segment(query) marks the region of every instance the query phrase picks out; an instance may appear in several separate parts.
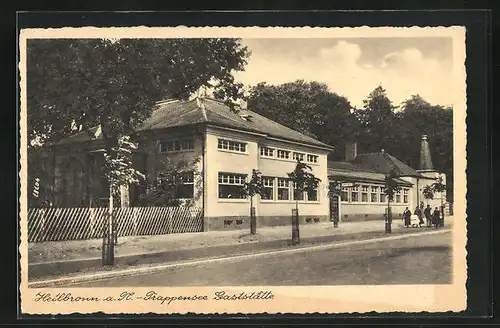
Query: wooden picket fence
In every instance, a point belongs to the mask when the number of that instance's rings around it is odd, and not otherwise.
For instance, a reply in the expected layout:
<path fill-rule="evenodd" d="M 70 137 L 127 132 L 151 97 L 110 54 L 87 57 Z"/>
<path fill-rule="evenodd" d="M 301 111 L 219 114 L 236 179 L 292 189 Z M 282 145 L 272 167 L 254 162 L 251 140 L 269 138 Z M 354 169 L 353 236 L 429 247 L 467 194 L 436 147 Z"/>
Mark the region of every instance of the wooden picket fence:
<path fill-rule="evenodd" d="M 104 207 L 91 208 L 29 208 L 28 213 L 28 242 L 34 242 L 91 239 L 96 238 L 102 238 L 108 222 L 108 209 Z M 114 220 L 117 236 L 157 235 L 175 233 L 198 232 L 203 231 L 203 214 L 201 208 L 189 207 L 128 207 L 128 208 L 114 208 Z"/>

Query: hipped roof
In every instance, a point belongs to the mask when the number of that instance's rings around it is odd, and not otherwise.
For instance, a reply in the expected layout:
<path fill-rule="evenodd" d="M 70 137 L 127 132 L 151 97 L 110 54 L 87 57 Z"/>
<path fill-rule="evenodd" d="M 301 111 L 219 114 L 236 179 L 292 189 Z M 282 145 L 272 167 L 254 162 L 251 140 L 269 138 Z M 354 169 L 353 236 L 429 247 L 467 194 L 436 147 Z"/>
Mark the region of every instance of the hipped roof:
<path fill-rule="evenodd" d="M 136 130 L 137 132 L 160 129 L 179 127 L 203 123 L 215 126 L 237 129 L 237 130 L 262 134 L 265 136 L 314 146 L 324 148 L 328 150 L 334 150 L 333 146 L 328 145 L 294 130 L 284 126 L 252 111 L 245 109 L 240 109 L 237 113 L 222 102 L 214 99 L 209 98 L 197 99 L 196 98 L 188 101 L 176 101 L 160 103 L 149 118 L 144 121 Z M 99 127 L 95 127 L 91 129 L 90 134 L 86 131 L 65 138 L 58 144 L 63 144 L 101 139 L 100 135 L 93 137 Z M 249 117 L 246 121 L 242 116 Z"/>

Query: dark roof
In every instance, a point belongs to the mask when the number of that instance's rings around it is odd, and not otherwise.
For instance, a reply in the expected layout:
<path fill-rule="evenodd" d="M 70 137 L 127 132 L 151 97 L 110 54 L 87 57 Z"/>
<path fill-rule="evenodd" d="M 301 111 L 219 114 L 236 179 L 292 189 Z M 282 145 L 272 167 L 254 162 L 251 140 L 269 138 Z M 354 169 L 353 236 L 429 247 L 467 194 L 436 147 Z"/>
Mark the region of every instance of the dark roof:
<path fill-rule="evenodd" d="M 99 128 L 100 127 L 93 127 L 88 130 L 82 131 L 64 138 L 56 144 L 69 144 L 83 142 L 92 140 L 97 139 L 101 139 L 101 136 L 94 137 Z"/>
<path fill-rule="evenodd" d="M 377 153 L 373 153 L 359 154 L 353 162 L 355 164 L 360 164 L 364 166 L 369 167 L 375 171 L 386 174 L 390 172 L 391 170 L 395 170 L 395 173 L 399 176 L 422 177 L 422 175 L 412 168 L 398 159 L 385 152 L 381 152 Z"/>
<path fill-rule="evenodd" d="M 198 106 L 197 99 L 186 101 L 176 101 L 159 103 L 156 109 L 149 118 L 145 120 L 137 130 L 138 132 L 150 130 L 184 126 L 201 123 L 207 123 L 216 126 L 232 128 L 244 131 L 258 133 L 271 137 L 316 146 L 333 150 L 333 147 L 282 125 L 249 110 L 241 110 L 237 113 L 233 111 L 226 105 L 222 102 L 211 98 L 200 99 L 202 105 Z M 85 141 L 92 140 L 87 133 L 81 133 L 65 138 L 61 143 Z M 248 115 L 248 120 L 243 119 L 240 115 Z"/>
<path fill-rule="evenodd" d="M 359 164 L 347 162 L 342 162 L 328 161 L 328 176 L 335 179 L 347 181 L 361 181 L 366 182 L 385 183 L 385 174 L 372 169 L 369 167 L 362 164 Z M 401 179 L 396 178 L 395 181 L 402 185 L 413 185 L 409 182 Z"/>

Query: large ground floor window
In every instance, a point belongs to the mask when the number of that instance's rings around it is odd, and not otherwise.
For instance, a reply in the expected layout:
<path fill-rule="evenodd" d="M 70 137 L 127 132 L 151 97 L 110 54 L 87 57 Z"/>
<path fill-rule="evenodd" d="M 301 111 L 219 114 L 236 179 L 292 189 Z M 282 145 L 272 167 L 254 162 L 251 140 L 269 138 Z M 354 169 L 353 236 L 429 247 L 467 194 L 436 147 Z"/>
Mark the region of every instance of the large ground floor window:
<path fill-rule="evenodd" d="M 300 201 L 315 202 L 319 201 L 319 196 L 318 189 L 313 190 L 308 192 L 295 190 L 292 182 L 287 178 L 275 177 L 271 177 L 267 176 L 263 178 L 264 193 L 261 197 L 261 199 L 267 201 L 272 200 L 283 201 L 296 200 Z"/>
<path fill-rule="evenodd" d="M 383 185 L 377 185 L 365 184 L 359 183 L 361 184 L 354 184 L 354 186 L 346 187 L 342 187 L 340 195 L 340 199 L 342 202 L 357 203 L 378 203 L 378 204 L 387 202 L 387 197 L 384 192 L 385 189 Z M 409 192 L 410 188 L 402 188 L 399 192 L 395 193 L 393 202 L 400 203 L 409 204 Z"/>
<path fill-rule="evenodd" d="M 228 173 L 220 172 L 218 176 L 218 195 L 220 199 L 242 199 L 246 198 L 242 193 L 242 188 L 246 180 L 247 176 L 246 174 L 232 173 Z"/>

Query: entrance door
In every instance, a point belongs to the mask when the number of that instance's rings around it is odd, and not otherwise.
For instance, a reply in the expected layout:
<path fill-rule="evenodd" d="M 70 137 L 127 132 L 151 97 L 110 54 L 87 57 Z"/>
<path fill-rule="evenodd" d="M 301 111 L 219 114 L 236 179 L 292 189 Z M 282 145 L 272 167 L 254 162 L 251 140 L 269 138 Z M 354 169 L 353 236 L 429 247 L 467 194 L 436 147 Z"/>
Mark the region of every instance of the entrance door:
<path fill-rule="evenodd" d="M 340 221 L 339 212 L 339 196 L 331 196 L 330 199 L 330 221 L 336 222 Z"/>

